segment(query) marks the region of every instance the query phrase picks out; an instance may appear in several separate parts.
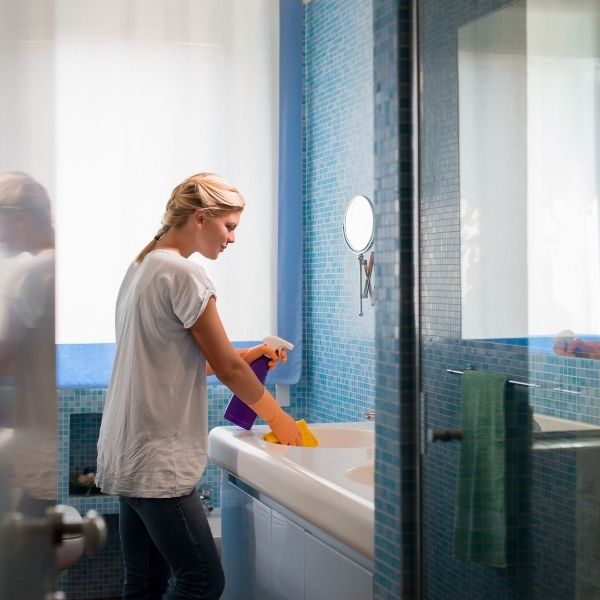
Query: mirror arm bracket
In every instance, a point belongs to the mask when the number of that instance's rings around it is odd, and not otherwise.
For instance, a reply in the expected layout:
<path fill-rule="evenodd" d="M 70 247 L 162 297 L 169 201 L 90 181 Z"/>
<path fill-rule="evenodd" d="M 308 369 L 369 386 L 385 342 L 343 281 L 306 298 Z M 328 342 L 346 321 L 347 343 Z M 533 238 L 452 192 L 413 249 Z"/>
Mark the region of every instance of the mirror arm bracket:
<path fill-rule="evenodd" d="M 374 252 L 371 252 L 368 262 L 362 253 L 358 255 L 359 267 L 359 295 L 360 305 L 359 316 L 363 316 L 362 302 L 363 298 L 369 298 L 372 307 L 375 303 L 375 301 L 371 279 L 374 263 Z M 364 268 L 365 277 L 364 288 L 363 285 L 363 270 Z"/>
<path fill-rule="evenodd" d="M 359 304 L 359 312 L 358 316 L 363 316 L 363 308 L 362 303 L 363 297 L 363 289 L 362 278 L 363 266 L 367 263 L 362 253 L 358 255 L 359 267 Z"/>

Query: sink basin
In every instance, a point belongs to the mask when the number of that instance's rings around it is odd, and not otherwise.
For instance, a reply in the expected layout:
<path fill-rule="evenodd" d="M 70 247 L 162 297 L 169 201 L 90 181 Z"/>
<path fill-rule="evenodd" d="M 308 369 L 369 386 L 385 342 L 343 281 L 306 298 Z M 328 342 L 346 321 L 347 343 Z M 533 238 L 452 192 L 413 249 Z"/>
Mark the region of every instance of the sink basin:
<path fill-rule="evenodd" d="M 358 483 L 365 485 L 374 486 L 374 464 L 370 463 L 351 468 L 346 472 L 346 476 L 351 480 Z"/>
<path fill-rule="evenodd" d="M 372 447 L 375 443 L 374 430 L 365 428 L 319 424 L 311 424 L 310 428 L 317 439 L 319 443 L 319 448 L 357 448 Z"/>
<path fill-rule="evenodd" d="M 549 432 L 575 432 L 589 430 L 596 430 L 600 429 L 597 425 L 550 416 L 534 413 L 534 431 Z"/>
<path fill-rule="evenodd" d="M 316 424 L 310 426 L 312 431 L 319 442 L 319 447 L 324 448 L 356 448 L 373 446 L 375 442 L 374 431 L 370 429 L 363 429 L 355 427 L 344 427 L 328 425 L 320 425 Z"/>
<path fill-rule="evenodd" d="M 311 428 L 319 443 L 319 447 L 328 448 L 337 448 L 368 447 L 374 445 L 374 431 L 366 429 L 362 429 L 350 427 L 315 426 Z"/>

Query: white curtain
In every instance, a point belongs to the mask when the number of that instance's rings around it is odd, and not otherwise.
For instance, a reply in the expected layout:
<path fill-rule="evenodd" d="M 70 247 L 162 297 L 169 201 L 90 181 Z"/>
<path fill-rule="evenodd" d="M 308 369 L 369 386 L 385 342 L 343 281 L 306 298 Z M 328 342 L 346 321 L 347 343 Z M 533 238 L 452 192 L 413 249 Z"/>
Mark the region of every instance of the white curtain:
<path fill-rule="evenodd" d="M 24 104 L 3 93 L 0 103 L 9 103 L 13 121 L 30 123 L 30 115 L 39 120 L 54 142 L 46 160 L 40 161 L 34 150 L 16 155 L 8 150 L 20 134 L 16 129 L 2 139 L 1 170 L 25 170 L 46 184 L 54 198 L 57 241 L 57 344 L 114 342 L 114 306 L 120 280 L 132 259 L 155 234 L 172 188 L 187 176 L 202 171 L 215 171 L 239 187 L 247 202 L 235 243 L 215 262 L 196 257 L 216 285 L 220 314 L 232 340 L 256 339 L 275 331 L 276 241 L 278 102 L 278 0 L 54 0 L 54 11 L 44 11 L 45 27 L 38 27 L 35 16 L 46 2 L 30 2 L 17 9 L 31 20 L 17 44 L 28 59 L 24 80 L 31 82 L 36 71 L 46 73 L 47 104 L 42 117 L 36 109 L 35 84 L 23 90 Z"/>

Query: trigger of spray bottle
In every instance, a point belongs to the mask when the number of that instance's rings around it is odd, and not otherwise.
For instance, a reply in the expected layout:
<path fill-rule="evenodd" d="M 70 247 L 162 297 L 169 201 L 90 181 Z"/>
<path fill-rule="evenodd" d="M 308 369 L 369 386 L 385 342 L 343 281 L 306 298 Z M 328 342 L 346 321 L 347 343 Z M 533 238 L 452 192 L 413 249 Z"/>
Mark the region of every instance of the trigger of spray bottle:
<path fill-rule="evenodd" d="M 247 430 L 251 429 L 257 417 L 256 413 L 238 396 L 234 394 L 230 399 L 224 414 L 224 417 L 231 422 Z M 250 364 L 251 368 L 260 382 L 264 385 L 268 371 L 269 356 L 262 355 Z M 294 346 L 292 343 L 279 337 L 271 335 L 263 338 L 262 342 L 272 347 L 279 348 L 284 348 L 288 350 L 292 350 Z"/>

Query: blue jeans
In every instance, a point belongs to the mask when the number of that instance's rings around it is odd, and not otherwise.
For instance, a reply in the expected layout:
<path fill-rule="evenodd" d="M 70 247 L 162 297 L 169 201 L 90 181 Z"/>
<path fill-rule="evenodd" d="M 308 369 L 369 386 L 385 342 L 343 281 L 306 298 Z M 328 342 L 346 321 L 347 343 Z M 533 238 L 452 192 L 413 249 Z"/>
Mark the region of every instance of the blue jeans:
<path fill-rule="evenodd" d="M 224 586 L 224 575 L 211 531 L 202 505 L 196 490 L 184 497 L 157 499 L 120 496 L 120 512 L 119 527 L 125 567 L 125 578 L 123 600 L 160 600 L 168 589 L 170 576 L 174 578 L 167 598 L 171 600 L 197 599 L 216 600 L 221 596 Z"/>

